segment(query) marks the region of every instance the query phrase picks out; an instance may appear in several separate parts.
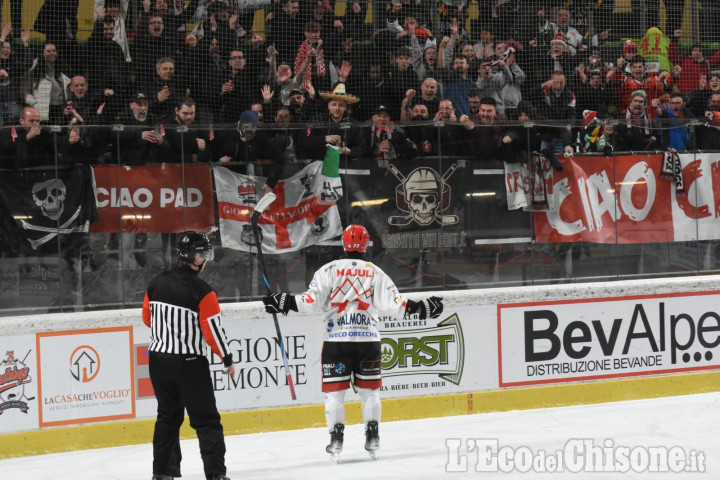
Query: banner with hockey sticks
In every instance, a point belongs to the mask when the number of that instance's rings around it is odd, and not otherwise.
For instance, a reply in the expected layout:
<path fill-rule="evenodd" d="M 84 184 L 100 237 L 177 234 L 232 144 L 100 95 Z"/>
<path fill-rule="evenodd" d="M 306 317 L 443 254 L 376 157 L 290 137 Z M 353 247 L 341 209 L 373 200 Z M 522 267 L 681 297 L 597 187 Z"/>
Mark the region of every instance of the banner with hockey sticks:
<path fill-rule="evenodd" d="M 328 147 L 324 161 L 313 162 L 294 175 L 279 182 L 274 189 L 277 198 L 262 215 L 258 222 L 263 253 L 270 254 L 292 252 L 334 238 L 342 233 L 342 227 L 336 203 L 342 195 L 342 187 L 338 172 L 339 154 L 336 148 Z M 219 228 L 223 246 L 253 253 L 256 249 L 250 218 L 265 179 L 261 177 L 237 174 L 224 167 L 216 166 L 214 172 L 218 204 Z"/>
<path fill-rule="evenodd" d="M 98 211 L 94 194 L 95 182 L 92 168 L 88 165 L 76 165 L 58 170 L 52 169 L 41 169 L 6 171 L 0 178 L 0 207 L 3 211 L 3 215 L 15 220 L 18 229 L 13 228 L 18 242 L 14 246 L 23 250 L 20 244 L 34 253 L 49 249 L 53 251 L 57 249 L 57 238 L 59 234 L 62 240 L 66 235 L 88 232 L 90 224 L 98 219 Z"/>

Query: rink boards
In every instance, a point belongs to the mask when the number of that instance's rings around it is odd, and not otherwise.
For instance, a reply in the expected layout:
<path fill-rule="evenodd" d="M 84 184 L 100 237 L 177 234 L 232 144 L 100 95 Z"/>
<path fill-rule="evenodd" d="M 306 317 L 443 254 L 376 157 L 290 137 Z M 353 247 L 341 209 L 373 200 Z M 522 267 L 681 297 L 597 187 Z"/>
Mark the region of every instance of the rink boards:
<path fill-rule="evenodd" d="M 720 296 L 720 276 L 444 292 L 445 312 L 436 320 L 382 318 L 381 322 L 383 363 L 383 421 L 613 401 L 715 391 L 720 383 L 720 317 L 717 312 Z M 0 458 L 24 455 L 150 442 L 156 405 L 148 375 L 147 352 L 150 331 L 141 322 L 139 309 L 0 319 L 0 445 Z M 320 388 L 320 352 L 324 332 L 322 318 L 297 314 L 279 318 L 298 400 L 291 400 L 272 320 L 257 302 L 222 305 L 224 325 L 236 363 L 236 375 L 231 379 L 221 373 L 221 361 L 211 355 L 213 380 L 226 434 L 233 434 L 314 427 L 324 425 L 323 398 Z M 348 423 L 361 422 L 359 407 L 348 406 Z M 194 436 L 186 421 L 183 436 Z M 347 399 L 354 402 L 359 398 L 350 391 Z"/>

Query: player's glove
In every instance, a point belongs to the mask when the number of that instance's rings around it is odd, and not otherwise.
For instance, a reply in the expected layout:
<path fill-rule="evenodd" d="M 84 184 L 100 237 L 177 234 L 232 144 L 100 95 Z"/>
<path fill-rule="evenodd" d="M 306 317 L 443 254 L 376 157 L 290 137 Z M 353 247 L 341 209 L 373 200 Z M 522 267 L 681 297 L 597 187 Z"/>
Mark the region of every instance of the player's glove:
<path fill-rule="evenodd" d="M 434 319 L 440 316 L 443 311 L 443 305 L 441 297 L 431 296 L 425 300 L 426 311 L 430 318 Z"/>
<path fill-rule="evenodd" d="M 297 311 L 297 306 L 294 295 L 282 292 L 284 293 L 273 293 L 262 298 L 266 312 L 273 314 L 281 313 L 287 315 L 289 310 Z"/>
<path fill-rule="evenodd" d="M 437 318 L 442 313 L 443 309 L 442 298 L 433 296 L 425 300 L 417 302 L 412 300 L 407 300 L 406 303 L 405 317 L 408 317 L 417 313 L 419 319 L 425 319 L 429 316 L 431 318 Z"/>

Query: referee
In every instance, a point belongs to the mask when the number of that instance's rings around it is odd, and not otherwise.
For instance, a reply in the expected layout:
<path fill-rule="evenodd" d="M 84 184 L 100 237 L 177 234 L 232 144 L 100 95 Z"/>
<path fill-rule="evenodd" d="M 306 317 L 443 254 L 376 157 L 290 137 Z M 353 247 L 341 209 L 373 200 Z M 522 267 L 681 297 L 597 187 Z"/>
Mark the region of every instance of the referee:
<path fill-rule="evenodd" d="M 172 269 L 162 273 L 152 280 L 145 295 L 142 311 L 143 321 L 152 330 L 149 351 L 149 373 L 158 404 L 157 415 L 153 439 L 153 480 L 170 480 L 181 475 L 180 467 L 181 457 L 179 431 L 184 419 L 184 410 L 187 409 L 191 427 L 196 429 L 206 480 L 230 480 L 226 475 L 224 434 L 215 400 L 205 345 L 209 345 L 213 352 L 223 359 L 226 374 L 233 376 L 235 372 L 225 332 L 222 326 L 217 294 L 199 275 L 207 261 L 213 260 L 213 248 L 205 235 L 191 231 L 180 234 L 177 241 L 178 265 Z"/>

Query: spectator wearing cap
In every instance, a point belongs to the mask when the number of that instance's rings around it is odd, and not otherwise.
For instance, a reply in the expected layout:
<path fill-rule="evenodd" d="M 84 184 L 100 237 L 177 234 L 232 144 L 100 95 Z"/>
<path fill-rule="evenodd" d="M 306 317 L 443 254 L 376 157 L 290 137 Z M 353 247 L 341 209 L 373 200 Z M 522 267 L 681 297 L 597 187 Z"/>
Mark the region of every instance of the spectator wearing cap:
<path fill-rule="evenodd" d="M 315 91 L 311 84 L 307 84 L 311 91 L 306 94 L 306 92 L 300 89 L 294 89 L 290 92 L 288 108 L 291 114 L 294 123 L 308 123 L 317 116 L 317 111 L 321 103 L 324 103 L 315 98 Z M 310 96 L 310 92 L 312 93 L 312 97 Z"/>
<path fill-rule="evenodd" d="M 682 35 L 682 31 L 679 28 L 675 33 L 670 44 L 668 51 L 668 58 L 676 67 L 679 66 L 681 70 L 676 86 L 681 93 L 686 93 L 699 88 L 700 83 L 700 79 L 703 75 L 706 79 L 710 76 L 711 69 L 720 63 L 720 48 L 708 60 L 704 57 L 702 44 L 692 44 L 689 56 L 681 56 L 678 51 L 678 42 Z"/>
<path fill-rule="evenodd" d="M 654 150 L 662 148 L 661 133 L 657 127 L 656 123 L 652 118 L 653 113 L 650 109 L 648 102 L 648 97 L 644 90 L 636 90 L 630 94 L 630 98 L 629 105 L 625 111 L 625 120 L 624 125 L 620 124 L 615 127 L 615 132 L 613 136 L 613 143 L 617 150 L 622 151 L 637 151 Z"/>
<path fill-rule="evenodd" d="M 246 109 L 240 116 L 237 126 L 236 131 L 225 130 L 217 132 L 215 138 L 211 143 L 211 149 L 215 161 L 235 172 L 248 174 L 248 165 L 256 164 L 261 166 L 262 173 L 267 179 L 264 190 L 269 191 L 275 186 L 281 177 L 283 166 L 283 153 L 264 130 L 258 128 L 259 120 L 257 113 Z"/>
<path fill-rule="evenodd" d="M 607 69 L 602 60 L 601 51 L 595 47 L 589 51 L 587 59 L 576 66 L 575 71 L 576 75 L 579 77 L 576 82 L 580 81 L 587 83 L 588 78 L 587 76 L 590 71 L 599 71 L 603 78 L 607 72 Z"/>
<path fill-rule="evenodd" d="M 278 58 L 273 46 L 271 48 L 269 58 L 268 84 L 274 92 L 275 105 L 281 105 L 288 106 L 289 104 L 291 93 L 295 91 L 301 91 L 306 70 L 310 63 L 310 57 L 306 57 L 305 61 L 301 65 L 299 71 L 294 76 L 292 68 L 289 62 L 283 61 L 278 62 Z"/>
<path fill-rule="evenodd" d="M 597 69 L 588 71 L 584 69 L 578 71 L 578 75 L 579 81 L 575 83 L 574 91 L 576 92 L 576 112 L 582 112 L 586 110 L 596 111 L 599 119 L 605 119 L 608 115 L 611 109 L 616 107 L 616 97 L 613 89 L 606 88 L 601 71 Z"/>
<path fill-rule="evenodd" d="M 621 52 L 621 56 L 616 61 L 617 70 L 622 72 L 623 71 L 631 75 L 631 65 L 633 60 L 637 54 L 638 50 L 637 45 L 634 41 L 630 40 L 626 40 L 623 45 Z"/>
<path fill-rule="evenodd" d="M 527 63 L 533 67 L 528 71 L 529 75 L 525 82 L 523 92 L 523 97 L 533 102 L 539 108 L 543 104 L 544 100 L 537 86 L 545 82 L 551 77 L 554 72 L 559 71 L 565 72 L 569 75 L 573 72 L 580 58 L 571 56 L 568 49 L 566 40 L 562 33 L 558 32 L 550 42 L 548 52 L 540 47 L 531 49 L 531 57 Z"/>
<path fill-rule="evenodd" d="M 131 98 L 129 105 L 129 109 L 121 113 L 117 121 L 125 126 L 123 130 L 113 137 L 114 143 L 112 151 L 120 156 L 118 160 L 121 165 L 139 165 L 161 161 L 168 153 L 170 148 L 163 135 L 164 131 L 155 114 L 149 111 L 149 104 L 148 97 L 143 93 L 138 93 Z"/>
<path fill-rule="evenodd" d="M 344 125 L 351 124 L 349 107 L 360 102 L 359 98 L 346 92 L 345 84 L 339 83 L 332 92 L 322 91 L 319 94 L 321 98 L 327 101 L 327 116 L 324 118 L 317 116 L 309 132 L 297 139 L 298 145 L 308 158 L 315 159 L 324 158 L 327 143 L 341 147 L 340 155 L 347 159 L 355 160 L 366 157 L 367 145 L 361 128 L 344 128 Z"/>
<path fill-rule="evenodd" d="M 378 105 L 372 118 L 372 124 L 366 131 L 368 135 L 368 152 L 367 157 L 376 160 L 405 160 L 415 158 L 418 154 L 418 148 L 408 137 L 403 128 L 397 126 L 392 122 L 390 110 L 384 105 Z"/>

